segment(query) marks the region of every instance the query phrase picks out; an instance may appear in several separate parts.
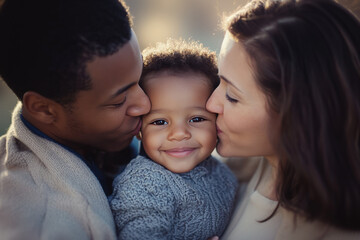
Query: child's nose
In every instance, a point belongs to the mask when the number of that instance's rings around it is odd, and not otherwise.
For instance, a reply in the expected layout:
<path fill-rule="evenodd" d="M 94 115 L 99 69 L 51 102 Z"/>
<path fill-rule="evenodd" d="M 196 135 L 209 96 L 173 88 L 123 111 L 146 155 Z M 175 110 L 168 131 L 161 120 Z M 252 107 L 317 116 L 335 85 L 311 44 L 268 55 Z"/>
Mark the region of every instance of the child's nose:
<path fill-rule="evenodd" d="M 168 139 L 171 141 L 180 141 L 188 139 L 191 137 L 191 134 L 187 126 L 183 124 L 173 124 L 170 129 L 169 136 L 168 134 Z"/>

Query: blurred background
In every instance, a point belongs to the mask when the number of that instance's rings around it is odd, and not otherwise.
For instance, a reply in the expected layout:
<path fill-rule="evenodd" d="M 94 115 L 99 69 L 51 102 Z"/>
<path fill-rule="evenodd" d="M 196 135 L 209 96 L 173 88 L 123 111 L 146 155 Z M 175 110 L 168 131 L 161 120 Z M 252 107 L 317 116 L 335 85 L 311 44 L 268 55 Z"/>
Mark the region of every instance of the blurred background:
<path fill-rule="evenodd" d="M 199 41 L 212 50 L 218 52 L 222 41 L 223 33 L 219 25 L 221 21 L 221 17 L 225 13 L 229 13 L 248 0 L 124 0 L 129 7 L 133 19 L 134 29 L 137 35 L 141 50 L 160 41 L 166 41 L 168 37 L 177 38 L 189 39 Z M 9 126 L 11 118 L 11 113 L 17 101 L 16 97 L 8 88 L 4 82 L 0 79 L 0 135 L 4 134 L 7 130 Z M 4 1 L 5 0 L 0 0 L 0 4 Z"/>
<path fill-rule="evenodd" d="M 239 6 L 245 4 L 249 0 L 125 0 L 133 17 L 134 29 L 137 35 L 141 49 L 143 49 L 160 41 L 166 41 L 168 37 L 176 38 L 191 39 L 201 42 L 206 47 L 214 51 L 219 52 L 223 36 L 223 32 L 220 26 L 222 16 L 227 15 L 232 12 Z M 4 134 L 9 126 L 12 110 L 18 100 L 2 80 L 0 80 L 0 135 Z M 360 17 L 360 0 L 340 0 L 339 2 L 350 8 Z M 4 0 L 0 0 L 0 5 L 2 4 Z"/>

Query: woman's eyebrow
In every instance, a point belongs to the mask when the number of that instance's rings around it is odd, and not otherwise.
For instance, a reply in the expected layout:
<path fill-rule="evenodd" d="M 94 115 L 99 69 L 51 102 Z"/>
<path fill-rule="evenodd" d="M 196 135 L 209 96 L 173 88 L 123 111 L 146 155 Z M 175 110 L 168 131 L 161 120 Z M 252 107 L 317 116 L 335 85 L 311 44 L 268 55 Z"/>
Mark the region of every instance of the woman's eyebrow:
<path fill-rule="evenodd" d="M 242 91 L 229 80 L 224 76 L 220 74 L 219 73 L 219 77 L 223 80 L 228 84 L 232 86 L 239 91 L 242 92 Z"/>

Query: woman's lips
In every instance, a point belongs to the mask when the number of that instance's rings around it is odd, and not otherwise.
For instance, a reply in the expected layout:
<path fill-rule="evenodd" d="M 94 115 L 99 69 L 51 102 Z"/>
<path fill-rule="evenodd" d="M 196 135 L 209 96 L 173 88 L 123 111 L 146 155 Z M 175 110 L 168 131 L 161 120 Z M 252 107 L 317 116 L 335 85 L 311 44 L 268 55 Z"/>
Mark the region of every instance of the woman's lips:
<path fill-rule="evenodd" d="M 189 155 L 193 152 L 194 152 L 195 148 L 172 148 L 174 149 L 165 150 L 163 151 L 167 154 L 173 157 L 180 158 L 181 158 L 185 157 Z"/>
<path fill-rule="evenodd" d="M 221 129 L 217 126 L 216 125 L 217 134 L 218 134 L 222 133 Z"/>

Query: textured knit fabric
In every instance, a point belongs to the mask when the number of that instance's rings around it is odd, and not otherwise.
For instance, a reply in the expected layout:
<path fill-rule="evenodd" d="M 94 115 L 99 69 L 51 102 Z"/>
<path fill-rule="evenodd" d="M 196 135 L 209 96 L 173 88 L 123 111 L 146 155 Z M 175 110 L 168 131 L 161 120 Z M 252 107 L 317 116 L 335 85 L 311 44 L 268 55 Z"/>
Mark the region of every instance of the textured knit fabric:
<path fill-rule="evenodd" d="M 212 157 L 208 158 L 188 173 L 178 174 L 173 173 L 162 166 L 142 156 L 133 159 L 123 173 L 118 176 L 113 183 L 114 189 L 113 195 L 109 199 L 115 220 L 119 239 L 184 239 L 189 240 L 194 239 L 199 240 L 222 234 L 231 216 L 237 185 L 236 178 L 224 164 Z"/>
<path fill-rule="evenodd" d="M 21 104 L 19 103 L 14 111 L 11 125 L 6 135 L 0 137 L 0 239 L 74 239 L 78 240 L 87 239 L 116 239 L 114 223 L 107 199 L 99 182 L 84 162 L 78 157 L 58 144 L 41 137 L 31 132 L 20 119 Z"/>
<path fill-rule="evenodd" d="M 294 220 L 294 213 L 285 209 L 280 206 L 274 217 L 262 224 L 257 221 L 264 219 L 271 214 L 273 210 L 276 206 L 277 202 L 266 198 L 259 193 L 256 189 L 263 174 L 270 166 L 264 158 L 259 164 L 258 168 L 248 186 L 243 197 L 238 200 L 236 208 L 231 221 L 221 240 L 259 240 L 257 239 L 292 240 L 351 240 L 360 239 L 360 231 L 354 232 L 338 229 L 317 221 L 308 221 L 299 215 L 296 219 L 296 226 Z"/>

